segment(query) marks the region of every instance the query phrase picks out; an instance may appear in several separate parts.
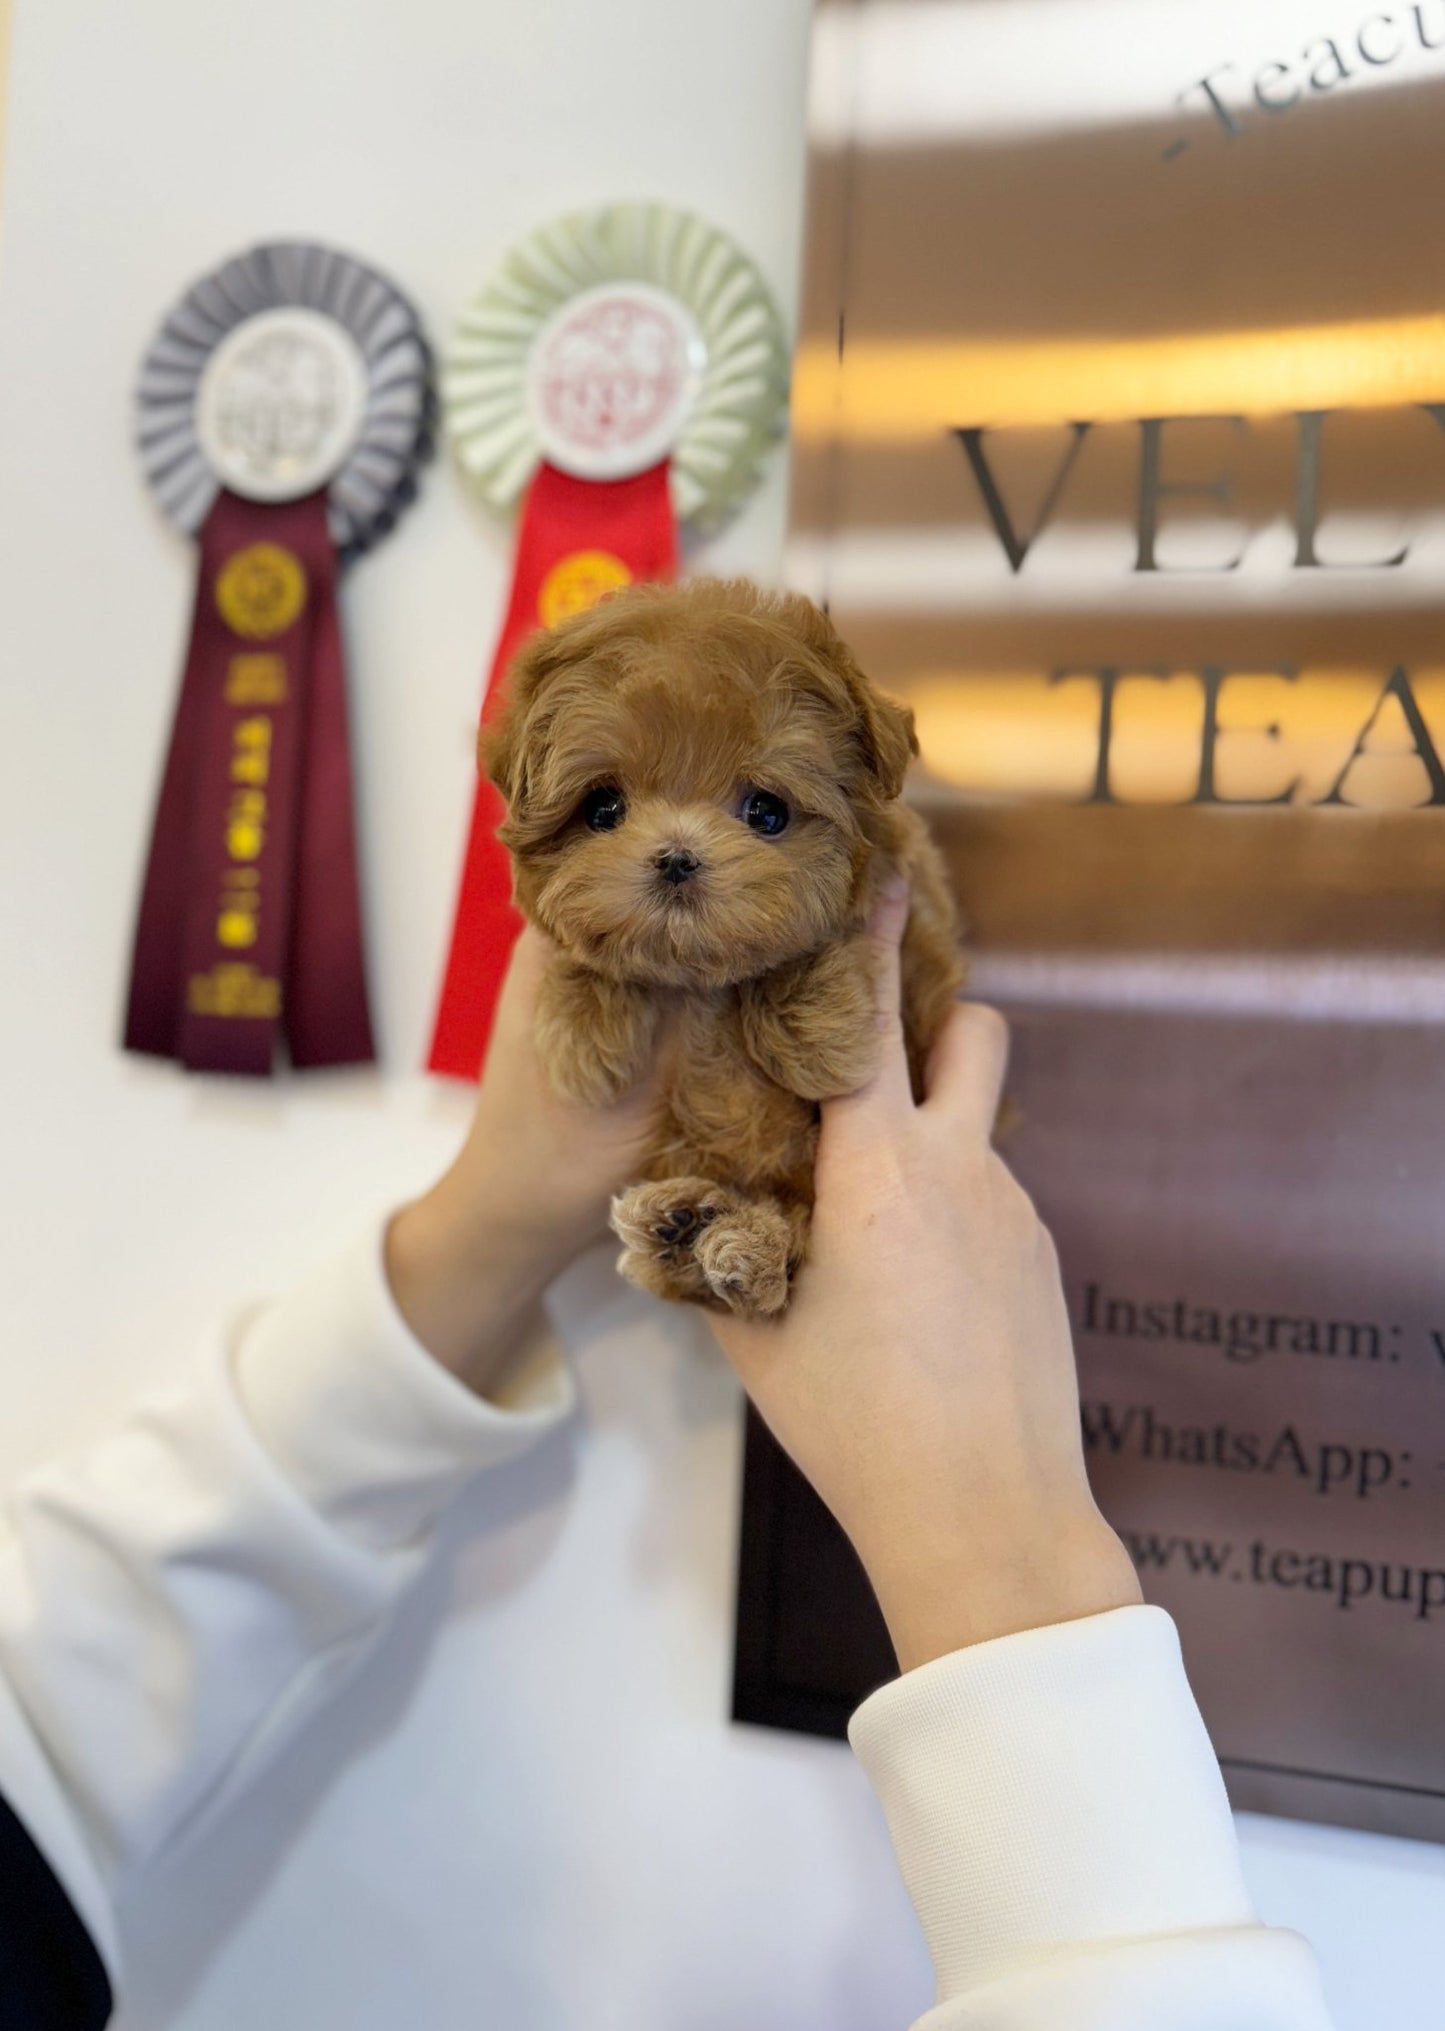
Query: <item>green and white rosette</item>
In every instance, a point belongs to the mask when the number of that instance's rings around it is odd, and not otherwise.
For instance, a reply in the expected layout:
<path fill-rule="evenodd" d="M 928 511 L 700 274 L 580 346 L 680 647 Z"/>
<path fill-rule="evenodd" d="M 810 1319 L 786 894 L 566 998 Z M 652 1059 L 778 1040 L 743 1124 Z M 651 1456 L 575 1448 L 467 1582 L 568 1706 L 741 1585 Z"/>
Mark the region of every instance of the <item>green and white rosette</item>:
<path fill-rule="evenodd" d="M 758 267 L 730 237 L 698 216 L 655 203 L 618 203 L 558 218 L 518 243 L 463 315 L 444 363 L 442 382 L 447 426 L 458 460 L 483 497 L 500 510 L 511 511 L 543 461 L 584 480 L 625 478 L 666 457 L 677 521 L 707 528 L 737 506 L 756 482 L 763 460 L 785 428 L 789 356 L 781 317 Z"/>

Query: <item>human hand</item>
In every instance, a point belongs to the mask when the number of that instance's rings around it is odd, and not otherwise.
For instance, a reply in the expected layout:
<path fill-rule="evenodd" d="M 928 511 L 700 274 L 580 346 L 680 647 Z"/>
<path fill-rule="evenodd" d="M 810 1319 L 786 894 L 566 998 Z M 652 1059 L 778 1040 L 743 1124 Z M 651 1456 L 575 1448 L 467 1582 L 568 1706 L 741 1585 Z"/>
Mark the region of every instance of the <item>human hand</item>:
<path fill-rule="evenodd" d="M 959 1003 L 932 1057 L 923 1104 L 913 1102 L 899 1014 L 899 947 L 907 896 L 892 895 L 873 924 L 880 978 L 880 1057 L 874 1077 L 853 1095 L 823 1103 L 810 1252 L 786 1312 L 774 1321 L 713 1317 L 714 1331 L 762 1417 L 847 1532 L 874 1586 L 903 1669 L 989 1638 L 1138 1602 L 1142 1596 L 1127 1554 L 1096 1508 L 1085 1476 L 1071 1333 L 1053 1244 L 1028 1198 L 990 1144 L 1007 1058 L 1007 1028 L 992 1009 Z"/>
<path fill-rule="evenodd" d="M 538 1057 L 533 1036 L 538 988 L 553 951 L 544 937 L 529 925 L 519 938 L 501 997 L 468 1137 L 454 1164 L 429 1192 L 393 1217 L 386 1240 L 386 1269 L 399 1308 L 424 1346 L 477 1391 L 493 1386 L 541 1292 L 568 1261 L 605 1231 L 610 1196 L 633 1178 L 642 1155 L 655 1094 L 653 1078 L 615 1104 L 590 1107 L 557 1095 Z"/>

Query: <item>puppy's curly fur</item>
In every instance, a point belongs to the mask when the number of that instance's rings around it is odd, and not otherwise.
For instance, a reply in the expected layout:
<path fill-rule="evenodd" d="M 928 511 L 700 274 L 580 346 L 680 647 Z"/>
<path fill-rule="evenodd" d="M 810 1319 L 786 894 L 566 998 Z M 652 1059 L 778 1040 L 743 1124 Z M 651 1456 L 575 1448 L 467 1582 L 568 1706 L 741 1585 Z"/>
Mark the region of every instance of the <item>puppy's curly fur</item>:
<path fill-rule="evenodd" d="M 635 1087 L 651 1062 L 665 1013 L 672 1033 L 657 1118 L 639 1181 L 613 1202 L 623 1274 L 658 1295 L 757 1316 L 780 1311 L 807 1245 L 820 1100 L 858 1088 L 872 1072 L 877 1046 L 876 983 L 865 926 L 881 889 L 895 869 L 908 875 L 912 901 L 902 949 L 904 1024 L 914 1087 L 963 977 L 957 920 L 940 859 L 919 817 L 898 800 L 915 739 L 910 714 L 875 691 L 826 617 L 801 596 L 765 593 L 745 582 L 696 580 L 677 588 L 633 587 L 529 643 L 512 667 L 507 707 L 483 742 L 483 761 L 510 806 L 501 836 L 513 855 L 517 904 L 560 948 L 540 991 L 536 1040 L 558 1090 L 597 1104 Z"/>

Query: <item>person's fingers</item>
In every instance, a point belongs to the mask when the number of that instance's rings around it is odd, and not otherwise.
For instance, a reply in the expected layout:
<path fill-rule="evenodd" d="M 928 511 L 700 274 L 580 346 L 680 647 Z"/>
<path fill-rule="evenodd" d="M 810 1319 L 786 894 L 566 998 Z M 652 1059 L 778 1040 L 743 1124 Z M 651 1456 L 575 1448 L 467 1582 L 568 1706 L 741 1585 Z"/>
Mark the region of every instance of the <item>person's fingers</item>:
<path fill-rule="evenodd" d="M 927 1071 L 925 1107 L 931 1112 L 946 1113 L 965 1134 L 987 1141 L 993 1130 L 1008 1062 L 1009 1032 L 1003 1017 L 985 1003 L 957 1002 L 933 1050 Z"/>
<path fill-rule="evenodd" d="M 530 923 L 525 923 L 518 935 L 510 964 L 524 991 L 530 990 L 530 995 L 535 995 L 536 987 L 556 949 L 548 937 Z"/>
<path fill-rule="evenodd" d="M 913 1106 L 901 1014 L 901 974 L 899 950 L 909 911 L 910 891 L 905 877 L 896 877 L 884 891 L 868 925 L 868 938 L 873 962 L 877 999 L 877 1053 L 873 1075 L 853 1093 L 823 1102 L 824 1118 L 833 1120 L 832 1134 L 849 1121 L 868 1122 Z"/>

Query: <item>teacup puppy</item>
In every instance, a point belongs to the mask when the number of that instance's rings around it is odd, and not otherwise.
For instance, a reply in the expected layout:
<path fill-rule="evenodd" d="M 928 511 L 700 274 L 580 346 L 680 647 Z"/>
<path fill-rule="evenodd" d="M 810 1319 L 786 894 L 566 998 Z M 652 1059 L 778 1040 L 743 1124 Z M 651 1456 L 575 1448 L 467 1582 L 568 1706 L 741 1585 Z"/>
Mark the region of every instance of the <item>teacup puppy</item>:
<path fill-rule="evenodd" d="M 915 739 L 910 714 L 875 691 L 827 619 L 807 600 L 738 582 L 693 581 L 676 588 L 632 587 L 530 642 L 512 667 L 507 707 L 483 743 L 484 762 L 510 807 L 501 835 L 513 856 L 517 905 L 559 948 L 539 993 L 536 1042 L 557 1090 L 590 1103 L 610 1102 L 638 1084 L 651 1067 L 664 1018 L 670 1031 L 655 1123 L 639 1178 L 612 1205 L 624 1276 L 658 1295 L 755 1316 L 779 1313 L 807 1247 L 820 1100 L 857 1089 L 872 1073 L 877 1049 L 877 983 L 865 927 L 882 888 L 897 869 L 910 880 L 911 906 L 902 949 L 904 1024 L 914 1086 L 963 978 L 958 923 L 940 859 L 920 818 L 898 800 Z"/>

